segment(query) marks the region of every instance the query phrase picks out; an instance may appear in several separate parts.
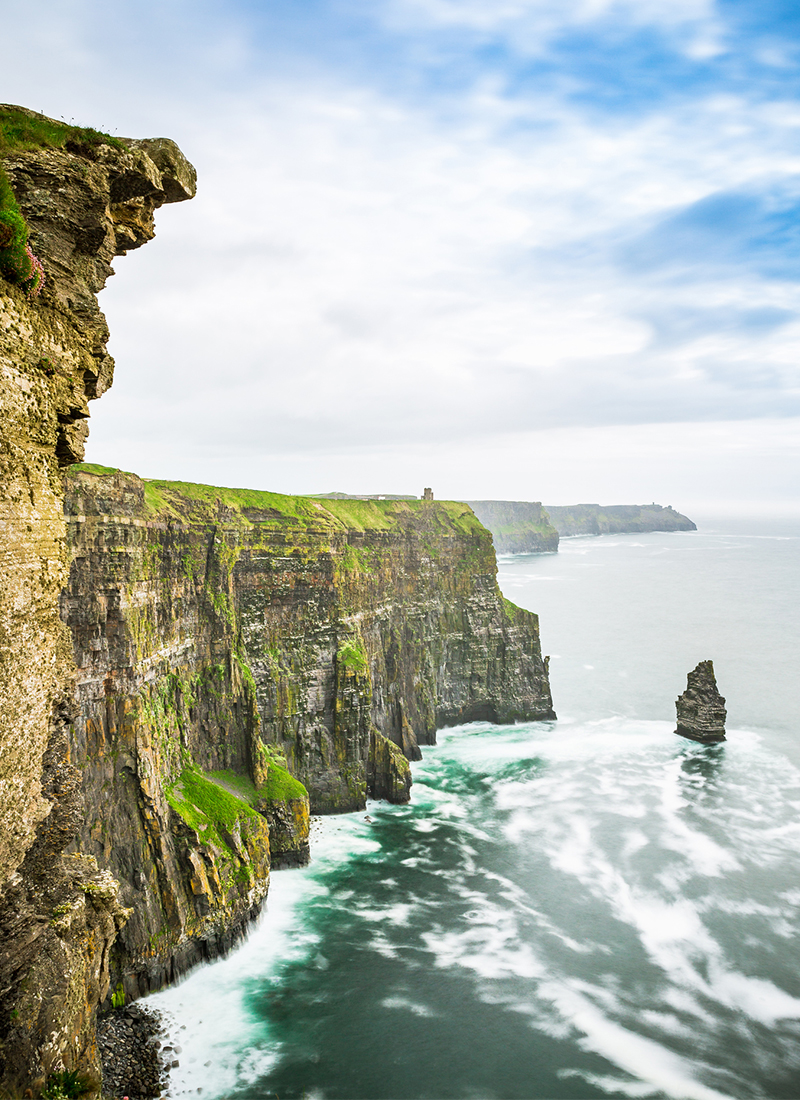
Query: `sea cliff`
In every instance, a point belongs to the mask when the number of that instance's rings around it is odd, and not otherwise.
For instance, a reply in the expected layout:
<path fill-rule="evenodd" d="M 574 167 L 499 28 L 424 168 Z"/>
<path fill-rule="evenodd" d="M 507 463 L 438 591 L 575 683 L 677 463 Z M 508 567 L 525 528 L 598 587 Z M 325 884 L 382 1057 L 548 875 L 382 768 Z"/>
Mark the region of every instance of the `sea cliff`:
<path fill-rule="evenodd" d="M 531 553 L 554 552 L 558 549 L 559 533 L 540 502 L 505 501 L 469 501 L 478 518 L 492 533 L 496 552 L 501 553 Z"/>
<path fill-rule="evenodd" d="M 106 351 L 108 329 L 95 297 L 112 271 L 110 262 L 153 237 L 153 212 L 164 203 L 189 198 L 194 192 L 194 171 L 172 141 L 128 142 L 50 120 L 23 109 L 0 106 L 0 607 L 0 985 L 0 1081 L 9 1090 L 30 1088 L 37 1096 L 51 1072 L 78 1065 L 96 1079 L 98 1068 L 93 1015 L 108 991 L 110 946 L 127 916 L 113 876 L 85 852 L 67 851 L 83 820 L 79 763 L 68 759 L 70 730 L 74 712 L 74 666 L 69 634 L 59 616 L 59 594 L 69 575 L 61 467 L 82 458 L 89 403 L 112 383 L 113 361 Z M 26 249 L 43 265 L 46 281 L 42 284 Z"/>
<path fill-rule="evenodd" d="M 39 1095 L 54 1073 L 77 1069 L 99 1090 L 95 1012 L 169 982 L 189 965 L 227 949 L 258 911 L 268 888 L 270 869 L 307 859 L 308 814 L 362 808 L 367 795 L 401 801 L 409 797 L 409 763 L 440 726 L 480 718 L 499 722 L 554 717 L 536 616 L 513 606 L 499 593 L 492 539 L 466 504 L 423 501 L 325 501 L 141 479 L 119 471 L 81 464 L 89 402 L 111 385 L 113 362 L 106 352 L 107 328 L 95 298 L 111 271 L 110 260 L 152 238 L 154 209 L 194 194 L 194 171 L 172 142 L 112 139 L 14 108 L 0 108 L 2 166 L 15 207 L 10 222 L 45 273 L 7 261 L 0 283 L 0 406 L 3 428 L 0 515 L 0 799 L 0 1081 L 5 1089 Z"/>
<path fill-rule="evenodd" d="M 255 820 L 267 815 L 270 846 L 280 845 L 282 861 L 301 862 L 307 853 L 308 811 L 326 813 L 363 809 L 367 795 L 401 802 L 409 798 L 409 764 L 442 726 L 481 718 L 501 722 L 554 716 L 535 616 L 502 600 L 490 536 L 466 505 L 451 502 L 321 501 L 262 492 L 153 481 L 100 467 L 76 466 L 68 474 L 65 506 L 73 561 L 61 608 L 72 635 L 76 663 L 78 712 L 72 727 L 72 753 L 81 764 L 87 812 L 81 844 L 122 883 L 122 902 L 133 910 L 112 951 L 113 981 L 129 998 L 159 987 L 199 958 L 212 957 L 242 930 L 267 891 L 269 862 Z M 227 812 L 237 822 L 243 841 L 215 820 L 209 784 L 225 790 Z M 285 785 L 294 785 L 293 798 L 280 796 Z"/>
<path fill-rule="evenodd" d="M 695 523 L 669 506 L 664 507 L 654 503 L 649 505 L 620 505 L 602 506 L 595 504 L 581 504 L 566 506 L 546 505 L 549 517 L 561 537 L 608 534 L 683 531 L 697 530 Z"/>
<path fill-rule="evenodd" d="M 537 502 L 503 501 L 470 501 L 471 506 L 480 520 L 492 533 L 497 553 L 537 553 L 557 551 L 560 537 L 608 534 L 696 530 L 695 523 L 669 506 L 652 505 L 624 505 L 602 506 L 595 504 L 580 504 L 567 506 L 543 505 Z"/>

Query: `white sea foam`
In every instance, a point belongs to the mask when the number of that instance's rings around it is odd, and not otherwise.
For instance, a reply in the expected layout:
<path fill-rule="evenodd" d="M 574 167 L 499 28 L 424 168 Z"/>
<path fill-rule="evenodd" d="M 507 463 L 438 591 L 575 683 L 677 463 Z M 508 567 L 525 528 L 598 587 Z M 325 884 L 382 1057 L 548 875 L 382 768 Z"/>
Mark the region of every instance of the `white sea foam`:
<path fill-rule="evenodd" d="M 543 983 L 538 990 L 542 998 L 549 999 L 580 1033 L 579 1046 L 600 1054 L 643 1083 L 648 1083 L 652 1092 L 661 1092 L 688 1100 L 730 1100 L 730 1096 L 704 1085 L 695 1078 L 695 1067 L 663 1046 L 621 1026 L 608 1018 L 582 990 L 565 983 Z M 630 1095 L 644 1095 L 638 1091 Z"/>
<path fill-rule="evenodd" d="M 290 962 L 307 959 L 309 964 L 325 968 L 326 958 L 319 951 L 319 938 L 306 930 L 301 914 L 302 905 L 328 895 L 328 889 L 304 868 L 272 873 L 267 909 L 242 946 L 226 958 L 195 970 L 177 985 L 149 997 L 146 1002 L 165 1014 L 170 1039 L 182 1047 L 178 1067 L 171 1069 L 169 1095 L 178 1098 L 195 1095 L 199 1083 L 207 1096 L 222 1096 L 241 1082 L 254 1082 L 268 1072 L 280 1058 L 280 1048 L 247 1005 L 249 982 L 256 974 L 264 987 L 276 982 L 278 970 Z M 336 818 L 314 819 L 312 832 L 314 853 L 318 868 L 337 864 L 353 852 L 379 852 L 380 844 L 362 833 L 366 826 L 361 815 L 346 815 Z"/>
<path fill-rule="evenodd" d="M 719 785 L 729 792 L 740 782 L 735 768 L 722 780 L 715 774 L 685 774 L 679 746 L 664 737 L 666 723 L 606 721 L 570 726 L 556 737 L 537 728 L 492 729 L 484 724 L 449 733 L 417 770 L 416 803 L 410 808 L 370 807 L 373 824 L 384 814 L 405 814 L 424 847 L 396 864 L 418 874 L 434 873 L 463 904 L 458 923 L 440 924 L 420 896 L 377 905 L 348 888 L 336 897 L 370 931 L 363 940 L 374 953 L 413 969 L 400 943 L 414 926 L 435 968 L 472 974 L 478 999 L 523 1013 L 537 1030 L 561 1039 L 572 1035 L 578 1048 L 603 1056 L 622 1076 L 575 1071 L 593 1084 L 633 1097 L 660 1094 L 692 1100 L 721 1100 L 726 1094 L 704 1082 L 704 1064 L 678 1053 L 674 1044 L 697 1046 L 696 1035 L 712 1036 L 719 1023 L 712 1004 L 766 1026 L 800 1018 L 800 1002 L 773 982 L 739 973 L 704 920 L 712 912 L 788 923 L 795 894 L 786 890 L 774 904 L 735 899 L 713 891 L 757 855 L 765 823 L 775 859 L 787 852 L 793 834 L 785 828 L 786 794 L 761 803 L 760 825 L 727 806 Z M 276 874 L 269 915 L 271 945 L 258 954 L 262 924 L 244 949 L 226 992 L 225 962 L 214 968 L 213 990 L 195 987 L 189 1000 L 182 993 L 202 972 L 161 998 L 181 998 L 169 1007 L 187 1026 L 181 1069 L 174 1071 L 173 1096 L 186 1096 L 196 1083 L 199 1058 L 213 1051 L 207 1090 L 219 1096 L 239 1082 L 259 1081 L 282 1056 L 262 1022 L 253 1021 L 236 987 L 255 969 L 268 984 L 281 959 L 306 958 L 309 965 L 325 965 L 318 941 L 291 933 L 300 906 L 326 896 L 316 873 L 358 854 L 373 857 L 381 845 L 360 815 L 325 821 L 315 840 L 316 871 Z M 487 799 L 502 825 L 501 836 L 522 854 L 532 849 L 551 866 L 634 934 L 645 956 L 663 977 L 659 1005 L 642 1003 L 629 991 L 576 978 L 551 953 L 547 943 L 558 944 L 575 958 L 608 957 L 608 947 L 592 937 L 575 938 L 559 919 L 558 910 L 538 902 L 516 879 L 484 867 L 481 845 L 494 843 L 491 832 L 474 819 L 486 810 Z M 496 778 L 475 792 L 425 784 L 451 759 L 477 772 L 492 771 Z M 423 1018 L 437 1016 L 437 1009 L 410 992 L 395 992 L 383 997 L 380 1008 Z M 192 1015 L 193 1000 L 213 1000 L 225 1017 L 224 1027 L 202 1025 Z M 438 863 L 439 832 L 459 857 L 453 867 Z M 690 898 L 682 888 L 691 880 L 705 885 Z M 725 825 L 712 837 L 703 822 Z M 524 779 L 513 776 L 517 765 L 526 772 Z M 769 767 L 759 781 L 769 787 Z M 711 799 L 707 806 L 691 790 Z"/>
<path fill-rule="evenodd" d="M 434 1018 L 437 1014 L 435 1011 L 426 1005 L 418 1003 L 404 996 L 391 996 L 383 999 L 380 1003 L 382 1007 L 390 1009 L 406 1010 L 411 1012 L 415 1015 L 426 1018 Z"/>
<path fill-rule="evenodd" d="M 373 908 L 368 906 L 358 905 L 354 907 L 354 912 L 356 912 L 360 919 L 370 922 L 386 923 L 401 926 L 407 924 L 410 916 L 414 913 L 418 906 L 408 903 L 397 903 L 383 908 Z"/>
<path fill-rule="evenodd" d="M 751 759 L 762 755 L 758 735 L 746 734 L 738 742 L 741 754 L 736 766 L 716 775 L 712 762 L 708 775 L 686 773 L 682 746 L 664 738 L 667 724 L 610 720 L 575 726 L 563 737 L 534 745 L 545 766 L 523 779 L 500 779 L 494 786 L 496 808 L 505 814 L 503 835 L 520 848 L 534 842 L 556 871 L 571 877 L 635 932 L 648 958 L 664 974 L 666 999 L 682 1016 L 640 1008 L 635 1012 L 621 999 L 597 992 L 589 1002 L 569 981 L 547 982 L 547 964 L 521 941 L 525 934 L 507 914 L 492 913 L 487 906 L 468 911 L 467 921 L 480 927 L 458 933 L 441 931 L 425 940 L 440 967 L 459 966 L 495 983 L 511 976 L 533 980 L 537 999 L 548 998 L 584 1036 L 580 1042 L 638 1078 L 619 1089 L 632 1096 L 661 1091 L 673 1096 L 707 1098 L 724 1095 L 698 1081 L 689 1062 L 622 1023 L 627 1017 L 680 1040 L 696 1034 L 686 1017 L 711 1030 L 717 1024 L 705 1006 L 712 1002 L 770 1027 L 781 1019 L 800 1019 L 800 1002 L 772 982 L 745 976 L 726 961 L 724 950 L 704 922 L 703 914 L 717 908 L 731 914 L 764 916 L 779 935 L 792 930 L 790 907 L 726 900 L 711 893 L 712 882 L 742 871 L 744 861 L 758 862 L 767 843 L 773 860 L 784 858 L 794 842 L 797 821 L 793 804 L 795 777 L 785 761 Z M 517 733 L 500 736 L 498 757 L 505 763 L 525 759 L 532 745 Z M 480 730 L 469 740 L 448 746 L 449 754 L 482 769 Z M 673 860 L 643 879 L 633 861 L 651 846 Z M 606 852 L 608 820 L 615 818 L 648 821 L 645 826 L 615 832 L 613 855 Z M 559 933 L 553 922 L 527 907 L 539 932 Z M 520 891 L 506 883 L 503 896 L 521 912 Z M 685 883 L 702 880 L 705 887 L 698 897 L 683 896 Z M 744 812 L 735 804 L 745 775 L 748 783 Z M 711 802 L 697 802 L 697 791 L 707 791 Z M 542 1010 L 530 1010 L 541 1028 Z M 759 791 L 771 792 L 770 802 L 759 799 Z M 711 835 L 706 824 L 725 826 Z M 493 991 L 491 999 L 515 999 Z M 605 997 L 606 1013 L 597 1004 Z"/>

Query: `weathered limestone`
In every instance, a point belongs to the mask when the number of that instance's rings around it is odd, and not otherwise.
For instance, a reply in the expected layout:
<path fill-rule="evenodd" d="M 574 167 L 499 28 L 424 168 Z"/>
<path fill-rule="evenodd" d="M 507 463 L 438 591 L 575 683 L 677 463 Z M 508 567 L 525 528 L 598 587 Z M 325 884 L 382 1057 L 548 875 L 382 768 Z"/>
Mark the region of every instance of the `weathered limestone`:
<path fill-rule="evenodd" d="M 701 661 L 688 675 L 686 691 L 676 700 L 677 716 L 677 734 L 704 743 L 717 743 L 725 740 L 725 723 L 726 715 L 725 700 L 718 692 L 712 660 Z"/>
<path fill-rule="evenodd" d="M 69 637 L 59 617 L 58 599 L 69 572 L 59 467 L 82 457 L 89 401 L 110 385 L 114 363 L 106 352 L 107 328 L 95 298 L 111 271 L 111 259 L 153 237 L 153 209 L 193 193 L 193 172 L 171 143 L 159 143 L 156 163 L 144 148 L 132 143 L 122 149 L 105 145 L 19 152 L 2 162 L 31 231 L 31 244 L 45 267 L 48 282 L 35 300 L 0 278 L 0 710 L 0 1051 L 0 1080 L 10 1088 L 31 1083 L 62 1067 L 98 1068 L 92 1035 L 92 1011 L 108 985 L 108 949 L 124 916 L 108 878 L 96 879 L 91 861 L 62 856 L 82 817 L 73 769 L 66 764 L 67 730 L 72 716 L 72 661 Z"/>

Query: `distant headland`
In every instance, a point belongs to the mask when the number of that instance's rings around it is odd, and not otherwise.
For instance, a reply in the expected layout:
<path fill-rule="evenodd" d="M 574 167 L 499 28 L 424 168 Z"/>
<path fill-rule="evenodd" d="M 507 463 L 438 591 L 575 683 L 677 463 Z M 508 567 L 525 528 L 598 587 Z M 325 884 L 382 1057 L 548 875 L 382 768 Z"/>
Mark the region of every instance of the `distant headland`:
<path fill-rule="evenodd" d="M 664 507 L 654 503 L 647 505 L 616 505 L 580 504 L 564 506 L 543 505 L 539 502 L 501 501 L 467 501 L 478 518 L 493 534 L 496 552 L 504 553 L 552 552 L 558 550 L 559 537 L 663 531 L 691 531 L 697 529 L 695 523 L 669 506 Z"/>
<path fill-rule="evenodd" d="M 698 528 L 692 520 L 672 508 L 654 503 L 641 505 L 603 505 L 588 503 L 562 506 L 544 505 L 540 502 L 489 500 L 469 500 L 464 502 L 471 508 L 479 520 L 492 534 L 496 553 L 537 553 L 557 551 L 560 537 L 628 533 L 693 531 Z M 395 501 L 420 499 L 412 495 L 372 494 L 349 494 L 341 492 L 309 493 L 313 499 L 338 500 L 378 500 Z M 426 488 L 421 499 L 433 501 L 434 497 L 431 488 Z"/>

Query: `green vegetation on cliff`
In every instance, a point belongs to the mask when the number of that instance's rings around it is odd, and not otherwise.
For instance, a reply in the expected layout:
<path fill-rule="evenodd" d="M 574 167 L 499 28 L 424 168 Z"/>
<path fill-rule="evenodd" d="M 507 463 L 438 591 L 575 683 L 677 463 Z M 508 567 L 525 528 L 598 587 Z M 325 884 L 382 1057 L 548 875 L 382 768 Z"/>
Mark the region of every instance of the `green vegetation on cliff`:
<path fill-rule="evenodd" d="M 293 521 L 308 527 L 326 526 L 336 531 L 390 531 L 402 528 L 404 518 L 423 515 L 434 531 L 452 527 L 455 532 L 480 536 L 485 529 L 470 507 L 461 502 L 437 501 L 433 504 L 415 499 L 391 500 L 339 500 L 287 495 L 261 490 L 221 487 L 172 480 L 140 479 L 144 486 L 144 502 L 151 517 L 201 523 L 220 520 L 220 506 L 229 512 L 228 521 L 240 518 L 248 524 L 260 521 Z M 137 475 L 114 468 L 92 463 L 80 463 L 71 467 L 70 474 L 84 473 L 99 476 L 119 475 L 138 479 Z M 364 564 L 357 550 L 351 560 Z"/>
<path fill-rule="evenodd" d="M 120 149 L 126 148 L 124 142 L 120 139 L 93 128 L 82 127 L 48 118 L 35 112 L 26 110 L 12 105 L 0 104 L 0 157 L 19 151 L 29 151 L 42 148 L 65 148 L 68 143 L 80 150 L 107 144 Z"/>
<path fill-rule="evenodd" d="M 165 790 L 167 800 L 180 817 L 205 840 L 225 843 L 219 830 L 231 831 L 240 820 L 249 818 L 257 820 L 258 816 L 249 803 L 192 769 L 185 769 L 175 784 Z"/>
<path fill-rule="evenodd" d="M 308 798 L 308 793 L 304 785 L 296 779 L 285 769 L 274 763 L 270 763 L 266 782 L 258 788 L 257 795 L 260 800 L 286 801 L 297 799 Z"/>
<path fill-rule="evenodd" d="M 264 895 L 270 866 L 298 866 L 308 859 L 308 815 L 363 809 L 367 796 L 406 802 L 411 781 L 409 764 L 441 726 L 475 720 L 508 721 L 554 717 L 535 615 L 502 601 L 490 535 L 465 503 L 415 500 L 328 500 L 165 480 L 147 481 L 111 467 L 82 464 L 66 473 L 65 513 L 72 552 L 71 578 L 62 603 L 81 676 L 80 712 L 73 726 L 76 758 L 84 759 L 82 790 L 96 817 L 86 827 L 84 842 L 108 863 L 137 907 L 113 960 L 112 980 L 122 979 L 129 996 L 150 991 L 202 956 L 205 929 L 239 929 Z M 255 828 L 247 808 L 256 812 L 270 843 Z M 140 868 L 153 889 L 140 896 Z"/>
<path fill-rule="evenodd" d="M 119 139 L 90 128 L 84 128 L 60 122 L 8 105 L 0 105 L 0 161 L 10 154 L 44 148 L 64 148 L 69 144 L 76 153 L 107 143 L 121 149 L 125 146 Z M 31 295 L 37 294 L 44 281 L 44 272 L 41 264 L 28 245 L 28 228 L 5 170 L 0 163 L 0 271 L 6 280 L 19 285 Z"/>
<path fill-rule="evenodd" d="M 213 782 L 235 792 L 241 800 L 252 806 L 263 800 L 276 800 L 283 801 L 308 798 L 308 792 L 304 785 L 290 774 L 286 768 L 272 760 L 268 764 L 267 781 L 257 788 L 249 777 L 226 770 L 210 772 L 209 777 Z"/>
<path fill-rule="evenodd" d="M 552 522 L 562 537 L 588 535 L 680 531 L 696 530 L 696 525 L 687 517 L 674 510 L 671 506 L 664 507 L 654 503 L 649 505 L 620 505 L 602 506 L 595 504 L 581 504 L 566 506 L 546 506 Z"/>
<path fill-rule="evenodd" d="M 540 502 L 504 501 L 469 501 L 477 517 L 492 533 L 496 552 L 503 553 L 554 552 L 558 547 L 558 533 Z"/>
<path fill-rule="evenodd" d="M 364 650 L 363 645 L 359 640 L 352 641 L 348 639 L 341 644 L 337 652 L 337 662 L 339 666 L 358 672 L 362 672 L 366 670 L 368 666 L 367 656 Z"/>

